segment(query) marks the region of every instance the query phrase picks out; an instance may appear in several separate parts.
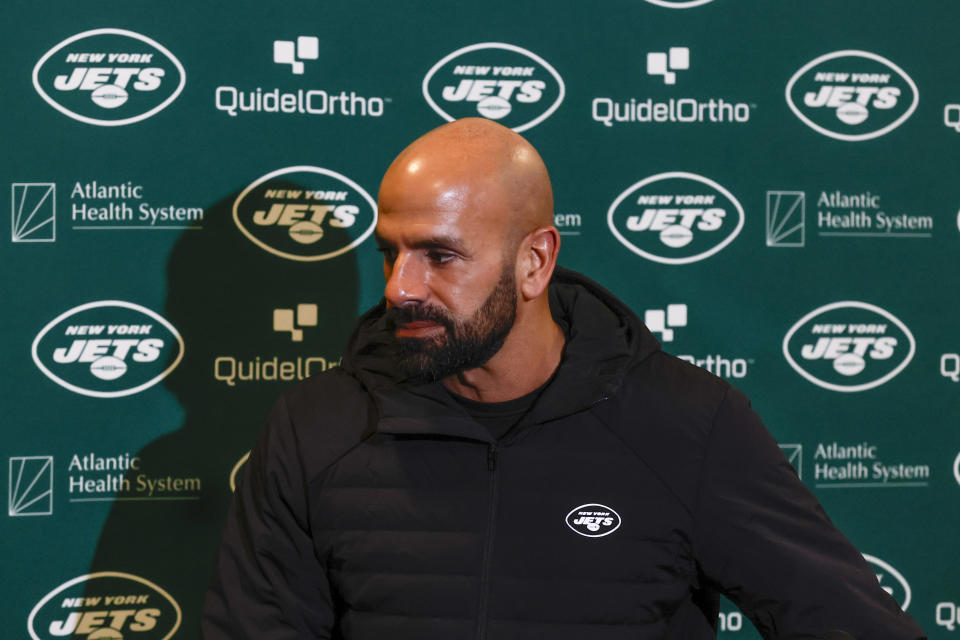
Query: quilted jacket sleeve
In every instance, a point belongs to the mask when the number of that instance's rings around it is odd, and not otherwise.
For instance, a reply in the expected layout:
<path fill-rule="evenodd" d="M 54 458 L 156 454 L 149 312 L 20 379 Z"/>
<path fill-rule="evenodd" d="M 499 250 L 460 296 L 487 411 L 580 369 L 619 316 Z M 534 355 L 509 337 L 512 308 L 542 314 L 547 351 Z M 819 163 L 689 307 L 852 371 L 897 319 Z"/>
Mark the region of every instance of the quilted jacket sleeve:
<path fill-rule="evenodd" d="M 207 640 L 269 638 L 276 640 L 330 638 L 334 621 L 330 587 L 324 571 L 314 552 L 309 531 L 305 477 L 286 405 L 282 397 L 274 407 L 266 430 L 251 453 L 244 472 L 240 475 L 203 611 L 202 632 Z"/>
<path fill-rule="evenodd" d="M 764 637 L 781 639 L 839 637 L 828 632 L 841 630 L 860 640 L 915 640 L 926 636 L 917 625 L 880 586 L 874 573 L 858 551 L 832 523 L 812 493 L 802 483 L 741 392 L 729 390 L 715 418 L 704 460 L 695 514 L 694 544 L 703 573 L 750 618 Z"/>

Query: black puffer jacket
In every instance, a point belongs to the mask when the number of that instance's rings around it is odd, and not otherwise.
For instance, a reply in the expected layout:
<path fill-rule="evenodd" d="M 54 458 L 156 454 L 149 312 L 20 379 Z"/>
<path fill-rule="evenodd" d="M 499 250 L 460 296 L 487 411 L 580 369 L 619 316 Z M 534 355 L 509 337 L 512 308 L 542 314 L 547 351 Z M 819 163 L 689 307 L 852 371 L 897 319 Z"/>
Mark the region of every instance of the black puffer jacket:
<path fill-rule="evenodd" d="M 380 306 L 363 316 L 340 368 L 306 380 L 281 397 L 240 481 L 203 616 L 207 640 L 340 638 L 352 640 L 501 639 L 601 640 L 715 637 L 719 592 L 734 600 L 767 638 L 808 638 L 836 628 L 869 640 L 921 638 L 924 633 L 881 588 L 863 558 L 831 524 L 811 493 L 803 486 L 741 393 L 707 372 L 663 353 L 654 337 L 622 303 L 583 276 L 559 269 L 550 287 L 552 310 L 568 336 L 563 361 L 555 377 L 523 420 L 497 443 L 438 385 L 409 386 L 395 382 Z"/>

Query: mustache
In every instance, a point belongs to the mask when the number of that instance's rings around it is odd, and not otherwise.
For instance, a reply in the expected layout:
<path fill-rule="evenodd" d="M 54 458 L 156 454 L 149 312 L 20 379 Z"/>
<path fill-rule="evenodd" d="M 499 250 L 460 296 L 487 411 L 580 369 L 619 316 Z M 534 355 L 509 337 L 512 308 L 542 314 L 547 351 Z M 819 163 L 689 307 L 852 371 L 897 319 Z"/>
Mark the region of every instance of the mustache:
<path fill-rule="evenodd" d="M 439 324 L 451 331 L 454 327 L 453 319 L 441 309 L 432 306 L 419 304 L 408 306 L 387 308 L 384 315 L 387 326 L 391 331 L 412 322 L 431 322 Z"/>

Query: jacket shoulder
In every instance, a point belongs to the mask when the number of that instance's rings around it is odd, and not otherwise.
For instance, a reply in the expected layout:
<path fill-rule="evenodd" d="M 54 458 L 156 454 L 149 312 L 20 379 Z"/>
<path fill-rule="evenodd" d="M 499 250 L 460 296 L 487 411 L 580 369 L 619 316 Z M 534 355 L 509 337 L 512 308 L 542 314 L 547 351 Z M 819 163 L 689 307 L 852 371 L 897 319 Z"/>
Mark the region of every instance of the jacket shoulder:
<path fill-rule="evenodd" d="M 356 378 L 339 368 L 334 368 L 308 378 L 287 389 L 278 401 L 271 417 L 270 429 L 286 432 L 299 453 L 304 470 L 308 478 L 319 474 L 360 443 L 373 432 L 377 414 L 370 395 Z"/>
<path fill-rule="evenodd" d="M 725 400 L 733 389 L 729 383 L 701 368 L 658 350 L 626 372 L 619 389 L 598 415 L 625 445 L 656 474 L 671 493 L 691 512 L 694 508 L 702 465 L 715 419 Z"/>

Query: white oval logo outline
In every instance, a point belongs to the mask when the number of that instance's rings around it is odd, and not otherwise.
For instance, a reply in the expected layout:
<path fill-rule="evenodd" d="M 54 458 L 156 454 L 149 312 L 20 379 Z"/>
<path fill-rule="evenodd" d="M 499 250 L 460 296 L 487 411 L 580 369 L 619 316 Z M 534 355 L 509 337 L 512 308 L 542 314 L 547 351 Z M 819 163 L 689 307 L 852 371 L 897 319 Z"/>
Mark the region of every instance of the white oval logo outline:
<path fill-rule="evenodd" d="M 804 65 L 791 77 L 786 86 L 785 95 L 788 105 L 794 113 L 802 122 L 821 134 L 837 139 L 848 141 L 858 141 L 870 139 L 884 135 L 903 124 L 913 113 L 918 105 L 919 97 L 918 88 L 909 75 L 893 62 L 876 54 L 860 50 L 842 50 L 819 56 Z M 806 71 L 825 61 L 844 56 L 862 57 L 881 63 L 894 71 L 905 80 L 913 92 L 913 102 L 903 114 L 893 122 L 874 132 L 859 134 L 844 134 L 831 131 L 815 123 L 798 109 L 792 100 L 791 91 L 794 85 Z"/>
<path fill-rule="evenodd" d="M 461 55 L 475 50 L 491 48 L 507 50 L 527 56 L 539 64 L 549 72 L 557 82 L 559 87 L 559 93 L 555 102 L 542 114 L 530 122 L 511 128 L 515 132 L 519 133 L 535 126 L 553 114 L 562 102 L 565 96 L 565 85 L 562 78 L 555 68 L 540 56 L 528 50 L 518 46 L 505 43 L 493 42 L 486 42 L 467 46 L 456 50 L 441 59 L 427 72 L 422 83 L 422 92 L 427 102 L 435 112 L 450 123 L 457 119 L 444 111 L 433 99 L 428 90 L 429 82 L 437 71 L 449 61 Z"/>
<path fill-rule="evenodd" d="M 901 608 L 905 613 L 912 599 L 911 588 L 903 575 L 888 563 L 875 556 L 861 553 L 865 560 L 878 566 L 891 574 L 900 584 L 904 588 L 905 596 L 904 602 Z"/>
<path fill-rule="evenodd" d="M 172 604 L 177 615 L 176 621 L 171 630 L 162 640 L 168 640 L 174 636 L 182 621 L 182 612 L 176 600 L 164 589 L 147 579 L 131 574 L 113 571 L 103 571 L 79 576 L 67 581 L 52 590 L 35 605 L 28 617 L 27 628 L 33 640 L 43 640 L 34 631 L 34 620 L 36 615 L 44 605 L 60 592 L 78 583 L 102 577 L 110 577 L 128 579 L 146 585 L 164 597 Z"/>
<path fill-rule="evenodd" d="M 186 79 L 185 69 L 176 57 L 162 45 L 150 38 L 129 30 L 110 28 L 100 28 L 79 33 L 64 40 L 50 49 L 36 64 L 32 73 L 34 87 L 43 99 L 60 112 L 75 120 L 99 126 L 120 126 L 134 123 L 149 118 L 165 108 L 177 98 L 184 88 Z M 134 117 L 118 120 L 102 120 L 81 115 L 70 110 L 56 102 L 53 98 L 44 91 L 39 82 L 39 70 L 47 60 L 56 52 L 75 41 L 88 37 L 104 34 L 120 35 L 139 40 L 148 44 L 165 55 L 175 66 L 180 74 L 180 83 L 170 96 L 159 105 L 144 113 Z"/>
<path fill-rule="evenodd" d="M 622 518 L 615 510 L 600 503 L 586 503 L 572 509 L 565 517 L 564 521 L 569 528 L 580 535 L 593 538 L 603 537 L 612 533 L 618 529 L 622 523 Z M 594 534 L 585 533 L 575 528 L 570 522 L 570 517 L 577 511 L 586 507 L 593 507 L 593 506 L 602 508 L 612 513 L 617 517 L 617 521 L 616 525 L 606 532 Z"/>
<path fill-rule="evenodd" d="M 608 210 L 607 219 L 610 230 L 621 243 L 636 254 L 653 261 L 665 264 L 686 264 L 705 259 L 717 253 L 733 241 L 739 234 L 745 224 L 745 214 L 742 206 L 732 194 L 718 183 L 708 178 L 690 172 L 672 171 L 649 176 L 630 186 L 618 196 Z M 617 208 L 631 193 L 651 183 L 674 178 L 680 178 L 698 181 L 707 185 L 720 193 L 732 203 L 739 215 L 739 220 L 734 230 L 723 240 L 705 252 L 684 258 L 672 258 L 655 255 L 634 245 L 620 233 L 614 224 L 614 214 Z"/>
<path fill-rule="evenodd" d="M 67 389 L 80 394 L 93 397 L 110 398 L 132 395 L 152 386 L 169 375 L 178 365 L 183 357 L 185 349 L 183 338 L 172 324 L 154 311 L 137 304 L 116 300 L 103 300 L 79 305 L 62 313 L 51 321 L 38 333 L 33 342 L 31 350 L 33 360 L 40 370 L 52 380 Z M 164 371 L 148 381 L 130 389 L 107 392 L 89 390 L 77 386 L 62 379 L 47 368 L 39 357 L 38 350 L 39 343 L 48 331 L 64 319 L 88 309 L 109 306 L 114 306 L 126 308 L 142 313 L 161 323 L 177 340 L 179 345 L 179 353 L 173 363 Z"/>
<path fill-rule="evenodd" d="M 674 1 L 672 2 L 668 0 L 645 0 L 649 3 L 664 7 L 675 9 L 686 9 L 702 5 L 710 2 L 713 0 L 698 0 Z"/>
<path fill-rule="evenodd" d="M 916 345 L 914 337 L 906 325 L 891 313 L 875 305 L 857 301 L 840 301 L 821 306 L 806 314 L 790 328 L 784 338 L 782 345 L 782 351 L 789 364 L 807 380 L 817 385 L 830 390 L 842 392 L 858 392 L 880 386 L 900 373 L 911 361 L 916 349 Z M 907 355 L 901 364 L 877 380 L 856 385 L 839 385 L 821 380 L 803 369 L 794 359 L 788 349 L 789 341 L 799 328 L 816 316 L 831 310 L 846 307 L 861 308 L 877 314 L 891 321 L 907 336 L 910 347 Z"/>
<path fill-rule="evenodd" d="M 229 484 L 232 493 L 236 491 L 236 477 L 239 471 L 248 460 L 251 454 L 251 451 L 247 451 L 235 464 L 231 471 L 229 478 Z"/>
<path fill-rule="evenodd" d="M 958 485 L 960 485 L 960 453 L 958 453 L 954 461 L 953 466 L 953 472 Z"/>
<path fill-rule="evenodd" d="M 245 188 L 234 201 L 233 210 L 233 218 L 237 226 L 246 237 L 258 246 L 272 254 L 288 259 L 305 262 L 311 262 L 329 259 L 343 254 L 357 247 L 373 233 L 378 219 L 378 210 L 375 202 L 365 189 L 349 178 L 337 172 L 319 167 L 307 165 L 297 165 L 283 168 L 273 171 L 257 179 Z M 368 229 L 349 244 L 337 250 L 323 254 L 312 256 L 302 256 L 288 253 L 270 246 L 258 238 L 240 222 L 238 209 L 241 201 L 255 188 L 264 182 L 280 175 L 297 172 L 316 173 L 339 180 L 352 188 L 364 198 L 370 206 L 373 212 L 372 221 Z"/>

